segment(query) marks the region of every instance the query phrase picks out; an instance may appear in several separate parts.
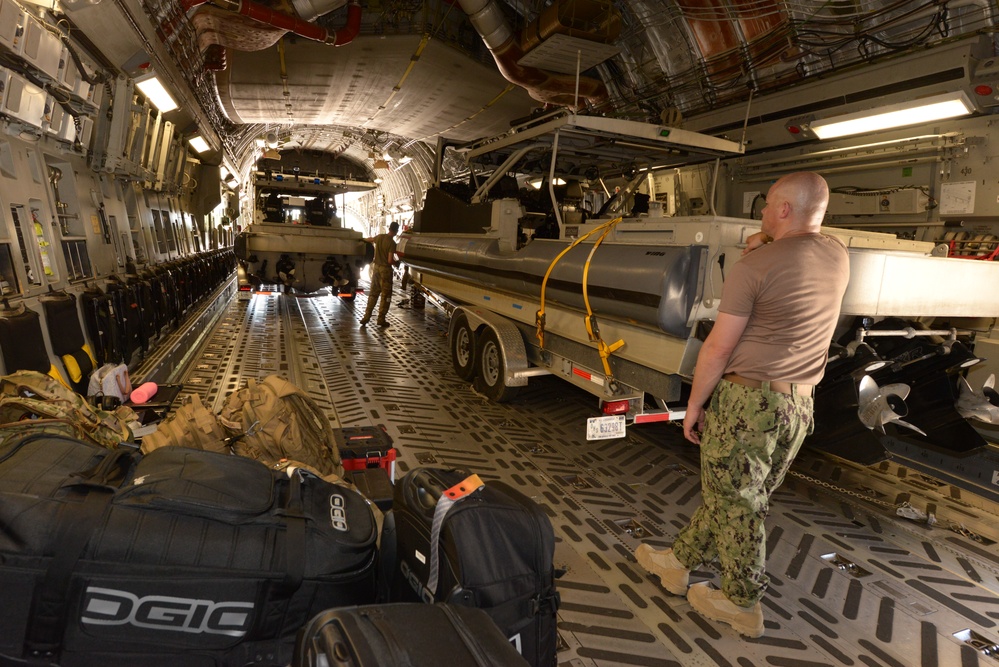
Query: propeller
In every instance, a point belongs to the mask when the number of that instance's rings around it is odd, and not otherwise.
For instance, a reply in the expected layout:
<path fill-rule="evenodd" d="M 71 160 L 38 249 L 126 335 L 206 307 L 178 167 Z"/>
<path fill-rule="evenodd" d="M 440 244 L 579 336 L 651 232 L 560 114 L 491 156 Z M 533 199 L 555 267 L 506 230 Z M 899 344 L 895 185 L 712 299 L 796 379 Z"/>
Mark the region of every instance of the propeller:
<path fill-rule="evenodd" d="M 966 418 L 975 419 L 992 424 L 999 423 L 999 393 L 995 389 L 995 373 L 990 375 L 979 391 L 974 390 L 964 377 L 959 377 L 959 395 L 955 405 L 959 414 Z"/>
<path fill-rule="evenodd" d="M 869 429 L 877 428 L 885 434 L 885 424 L 892 423 L 908 428 L 924 436 L 927 434 L 917 427 L 901 419 L 909 413 L 904 400 L 910 392 L 910 387 L 902 383 L 891 384 L 880 388 L 870 375 L 864 375 L 860 382 L 859 389 L 859 404 L 858 415 L 862 423 Z"/>

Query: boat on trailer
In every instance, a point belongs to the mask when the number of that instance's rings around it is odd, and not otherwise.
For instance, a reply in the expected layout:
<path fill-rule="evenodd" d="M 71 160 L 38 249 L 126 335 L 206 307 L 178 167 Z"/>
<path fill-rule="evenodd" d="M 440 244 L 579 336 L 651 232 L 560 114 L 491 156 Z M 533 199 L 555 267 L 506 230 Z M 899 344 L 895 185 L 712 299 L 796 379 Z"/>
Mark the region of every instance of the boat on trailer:
<path fill-rule="evenodd" d="M 567 114 L 534 121 L 497 137 L 455 146 L 440 142 L 438 163 L 461 155 L 476 179 L 474 188 L 438 182 L 399 245 L 399 253 L 413 273 L 414 280 L 453 311 L 450 330 L 454 370 L 493 399 L 508 399 L 534 375 L 555 374 L 598 396 L 605 413 L 618 414 L 617 422 L 636 423 L 681 418 L 682 411 L 668 407 L 683 399 L 702 342 L 715 318 L 725 276 L 760 225 L 758 220 L 717 215 L 669 216 L 649 189 L 649 170 L 715 161 L 713 178 L 718 179 L 719 160 L 743 153 L 738 143 L 673 128 L 621 120 Z M 950 258 L 934 243 L 901 239 L 889 234 L 828 227 L 824 231 L 840 238 L 850 250 L 851 275 L 824 380 L 816 389 L 816 431 L 805 444 L 857 462 L 872 463 L 886 458 L 885 438 L 917 440 L 923 446 L 962 456 L 987 444 L 955 409 L 963 370 L 975 363 L 973 333 L 955 328 L 931 329 L 920 323 L 932 318 L 999 317 L 999 292 L 969 290 L 966 286 L 994 284 L 999 278 L 999 263 Z M 541 208 L 529 190 L 511 186 L 513 176 L 544 179 L 552 203 Z M 588 211 L 587 187 L 607 195 L 598 213 Z M 635 174 L 610 196 L 611 175 Z"/>
<path fill-rule="evenodd" d="M 258 202 L 254 221 L 235 237 L 234 250 L 238 263 L 240 293 L 247 293 L 264 285 L 278 284 L 286 291 L 313 293 L 328 288 L 334 294 L 351 301 L 356 294 L 360 271 L 372 260 L 372 249 L 364 240 L 361 232 L 344 227 L 341 218 L 337 216 L 333 195 L 347 191 L 370 189 L 372 183 L 341 178 L 275 178 L 272 174 L 257 174 L 255 186 Z"/>

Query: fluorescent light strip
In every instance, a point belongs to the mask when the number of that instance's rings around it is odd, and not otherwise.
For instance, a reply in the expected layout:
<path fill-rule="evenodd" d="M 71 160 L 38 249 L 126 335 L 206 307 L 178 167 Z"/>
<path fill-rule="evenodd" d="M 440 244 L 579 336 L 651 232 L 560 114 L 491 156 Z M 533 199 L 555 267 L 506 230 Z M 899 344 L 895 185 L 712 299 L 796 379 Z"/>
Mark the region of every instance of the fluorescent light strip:
<path fill-rule="evenodd" d="M 809 129 L 820 139 L 828 139 L 918 124 L 967 115 L 976 109 L 963 91 L 934 96 L 912 101 L 812 122 Z"/>
<path fill-rule="evenodd" d="M 165 113 L 177 109 L 178 105 L 157 77 L 154 75 L 148 78 L 136 80 L 136 85 L 139 89 L 154 106 L 162 113 Z"/>
<path fill-rule="evenodd" d="M 211 149 L 206 140 L 199 135 L 195 135 L 188 140 L 190 145 L 193 149 L 199 153 L 203 153 Z"/>

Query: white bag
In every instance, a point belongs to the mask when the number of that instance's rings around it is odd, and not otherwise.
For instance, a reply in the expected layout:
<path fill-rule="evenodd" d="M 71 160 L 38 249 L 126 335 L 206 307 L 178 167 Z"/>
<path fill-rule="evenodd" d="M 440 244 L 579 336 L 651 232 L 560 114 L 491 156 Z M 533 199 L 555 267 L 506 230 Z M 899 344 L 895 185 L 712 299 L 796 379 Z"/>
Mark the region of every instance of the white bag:
<path fill-rule="evenodd" d="M 94 396 L 100 394 L 107 396 L 114 396 L 120 399 L 123 403 L 128 400 L 132 389 L 127 366 L 123 364 L 114 364 L 108 363 L 95 370 L 91 376 L 88 388 L 88 396 Z"/>

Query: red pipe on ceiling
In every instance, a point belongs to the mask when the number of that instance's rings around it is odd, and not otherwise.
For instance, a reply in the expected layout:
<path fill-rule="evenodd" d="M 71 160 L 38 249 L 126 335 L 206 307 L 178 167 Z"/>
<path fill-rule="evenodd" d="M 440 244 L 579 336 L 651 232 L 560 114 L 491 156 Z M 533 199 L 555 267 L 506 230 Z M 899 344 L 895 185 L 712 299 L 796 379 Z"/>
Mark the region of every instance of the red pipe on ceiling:
<path fill-rule="evenodd" d="M 181 5 L 185 12 L 207 3 L 219 8 L 240 14 L 259 22 L 288 31 L 305 38 L 338 46 L 349 44 L 359 34 L 362 12 L 359 0 L 350 0 L 346 24 L 332 34 L 325 28 L 297 17 L 278 12 L 264 5 L 248 0 L 181 0 Z"/>

